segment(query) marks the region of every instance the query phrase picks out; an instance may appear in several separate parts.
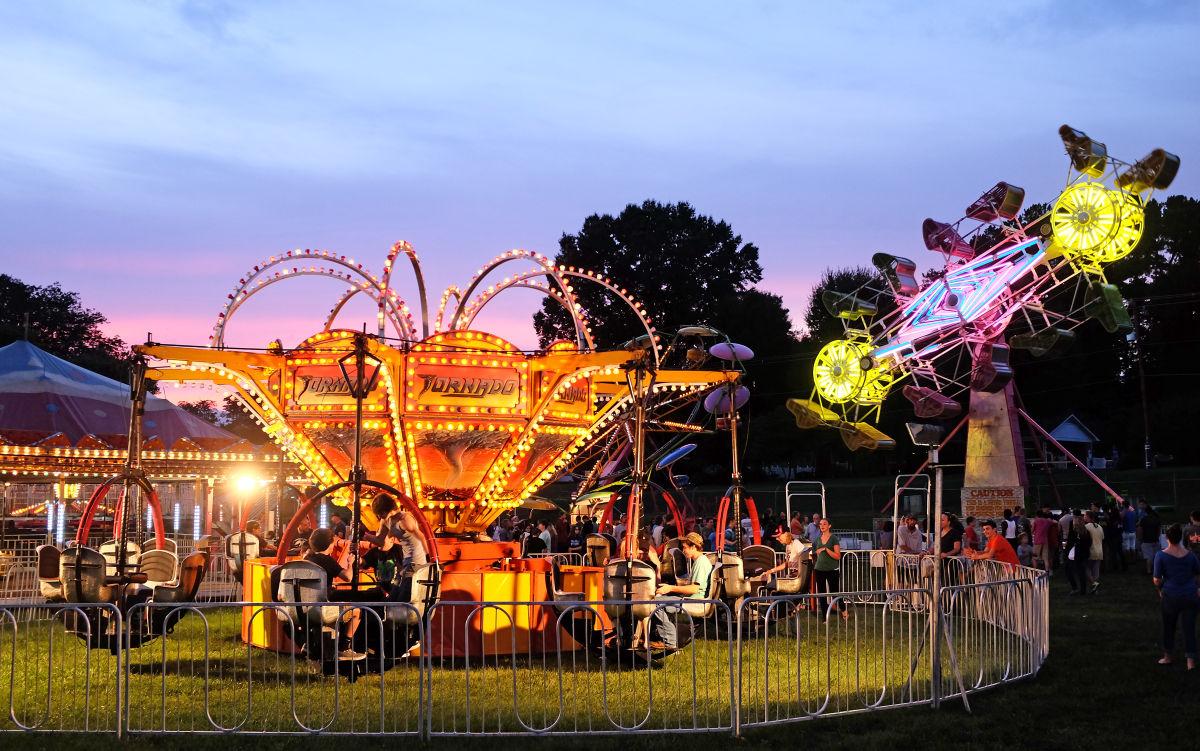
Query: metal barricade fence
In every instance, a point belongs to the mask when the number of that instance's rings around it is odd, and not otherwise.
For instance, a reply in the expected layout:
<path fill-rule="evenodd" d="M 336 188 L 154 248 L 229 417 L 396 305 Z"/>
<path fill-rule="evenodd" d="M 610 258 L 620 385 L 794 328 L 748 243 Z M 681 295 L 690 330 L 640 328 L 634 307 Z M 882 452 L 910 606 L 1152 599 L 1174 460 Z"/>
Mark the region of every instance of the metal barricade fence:
<path fill-rule="evenodd" d="M 130 609 L 127 619 L 133 645 L 145 638 L 143 646 L 130 646 L 125 673 L 125 711 L 127 731 L 132 734 L 209 733 L 418 735 L 421 731 L 425 681 L 418 649 L 423 642 L 422 622 L 408 603 L 306 603 L 197 603 L 178 605 L 145 603 Z M 243 633 L 260 637 L 271 632 L 275 649 L 266 649 L 243 642 Z M 365 650 L 353 656 L 343 652 L 349 642 Z"/>
<path fill-rule="evenodd" d="M 1038 672 L 1048 652 L 1048 577 L 1036 576 L 951 586 L 942 590 L 940 606 L 948 646 L 956 658 L 966 691 L 970 692 L 1033 676 Z M 957 688 L 948 685 L 942 694 L 948 696 L 957 692 Z"/>
<path fill-rule="evenodd" d="M 738 609 L 737 673 L 738 729 L 927 703 L 931 700 L 931 683 L 928 615 L 909 606 L 913 597 L 929 598 L 925 590 L 882 591 L 821 595 L 814 594 L 745 598 Z"/>
<path fill-rule="evenodd" d="M 234 602 L 242 599 L 242 584 L 235 572 L 232 560 L 225 555 L 219 554 L 210 557 L 205 575 L 197 595 L 198 600 L 204 602 Z"/>
<path fill-rule="evenodd" d="M 838 539 L 840 545 L 843 552 L 854 550 L 868 550 L 875 547 L 875 536 L 871 531 L 865 530 L 837 529 L 832 529 L 831 534 Z"/>
<path fill-rule="evenodd" d="M 114 606 L 105 604 L 84 605 L 26 603 L 0 605 L 0 731 L 120 732 L 121 722 L 120 682 L 122 653 L 118 643 L 110 643 L 109 635 L 121 633 L 122 616 Z"/>
<path fill-rule="evenodd" d="M 112 605 L 0 604 L 0 699 L 9 706 L 0 730 L 42 730 L 144 734 L 203 733 L 281 734 L 524 735 L 713 732 L 929 703 L 1033 676 L 1048 652 L 1048 579 L 1043 572 L 986 561 L 944 561 L 947 584 L 935 609 L 927 587 L 878 587 L 823 596 L 816 594 L 745 597 L 734 611 L 720 600 L 439 602 L 422 618 L 406 603 L 142 603 L 122 614 Z M 855 579 L 854 565 L 884 581 L 907 576 L 892 554 L 872 567 L 871 550 L 843 558 L 845 580 Z M 671 641 L 673 623 L 679 649 L 666 655 L 654 641 Z M 359 613 L 352 643 L 347 613 Z M 350 643 L 365 656 L 340 653 Z M 936 615 L 938 644 L 931 642 Z"/>
<path fill-rule="evenodd" d="M 542 558 L 553 559 L 560 565 L 583 566 L 585 561 L 584 553 L 558 552 L 544 552 L 542 553 L 534 553 L 524 556 L 527 558 Z"/>
<path fill-rule="evenodd" d="M 733 731 L 733 649 L 730 610 L 721 600 L 660 600 L 589 602 L 440 602 L 431 611 L 429 671 L 429 735 L 437 735 L 534 735 Z M 658 637 L 652 624 L 667 617 L 675 623 L 679 649 L 665 658 L 650 645 Z M 601 624 L 613 622 L 624 625 L 612 636 Z M 557 628 L 527 629 L 554 624 Z"/>

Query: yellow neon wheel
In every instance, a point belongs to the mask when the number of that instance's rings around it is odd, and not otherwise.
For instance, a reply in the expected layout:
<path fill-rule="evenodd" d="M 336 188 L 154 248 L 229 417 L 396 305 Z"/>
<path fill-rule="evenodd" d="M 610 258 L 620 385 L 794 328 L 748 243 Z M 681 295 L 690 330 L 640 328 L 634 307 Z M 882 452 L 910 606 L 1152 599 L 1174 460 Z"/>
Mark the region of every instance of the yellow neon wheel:
<path fill-rule="evenodd" d="M 1136 194 L 1123 191 L 1109 191 L 1117 194 L 1116 198 L 1121 208 L 1121 219 L 1117 230 L 1112 240 L 1087 255 L 1096 263 L 1110 263 L 1126 256 L 1133 251 L 1142 236 L 1144 228 L 1144 208 L 1141 198 Z"/>
<path fill-rule="evenodd" d="M 892 372 L 887 367 L 876 367 L 864 372 L 864 384 L 853 400 L 857 404 L 864 406 L 873 406 L 881 403 L 887 396 L 894 379 Z"/>
<path fill-rule="evenodd" d="M 815 386 L 818 393 L 824 400 L 833 403 L 844 403 L 856 397 L 862 389 L 866 379 L 860 361 L 867 354 L 864 346 L 848 340 L 834 340 L 825 345 L 818 354 L 813 369 Z"/>
<path fill-rule="evenodd" d="M 1096 182 L 1080 182 L 1067 188 L 1055 202 L 1051 215 L 1054 241 L 1071 255 L 1091 258 L 1093 252 L 1100 250 L 1114 238 L 1120 226 L 1122 213 L 1120 196 Z"/>

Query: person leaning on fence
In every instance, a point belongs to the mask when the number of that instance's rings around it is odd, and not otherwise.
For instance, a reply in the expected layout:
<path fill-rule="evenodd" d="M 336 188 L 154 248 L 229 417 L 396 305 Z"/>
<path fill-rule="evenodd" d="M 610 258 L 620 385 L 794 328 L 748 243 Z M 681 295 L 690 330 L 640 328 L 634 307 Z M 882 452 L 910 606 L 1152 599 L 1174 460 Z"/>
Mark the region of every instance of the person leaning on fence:
<path fill-rule="evenodd" d="M 1194 670 L 1196 666 L 1197 650 L 1196 622 L 1200 603 L 1200 558 L 1182 545 L 1183 530 L 1179 524 L 1172 524 L 1167 531 L 1168 546 L 1156 554 L 1153 564 L 1153 581 L 1160 595 L 1163 624 L 1162 638 L 1163 656 L 1158 660 L 1158 664 L 1171 664 L 1174 647 L 1176 622 L 1182 618 L 1187 670 Z"/>
<path fill-rule="evenodd" d="M 691 568 L 689 580 L 682 584 L 660 584 L 656 591 L 656 599 L 679 601 L 680 598 L 703 599 L 708 595 L 713 566 L 703 552 L 703 540 L 697 532 L 691 532 L 681 539 L 681 549 Z M 678 648 L 678 636 L 674 615 L 680 611 L 680 605 L 660 605 L 652 614 L 653 627 L 658 639 L 650 643 L 651 650 L 672 650 Z"/>
<path fill-rule="evenodd" d="M 980 551 L 968 550 L 964 551 L 965 555 L 973 560 L 992 560 L 1014 566 L 1021 565 L 1015 551 L 1012 546 L 999 532 L 995 521 L 988 519 L 981 524 L 986 542 L 984 549 Z"/>
<path fill-rule="evenodd" d="M 959 570 L 958 562 L 954 559 L 963 554 L 963 547 L 962 542 L 964 531 L 963 527 L 956 517 L 952 513 L 942 512 L 940 519 L 941 533 L 939 553 L 938 557 L 941 562 L 943 583 L 951 585 L 960 583 L 958 574 Z"/>
<path fill-rule="evenodd" d="M 818 599 L 818 617 L 822 620 L 826 619 L 829 605 L 827 595 L 835 595 L 840 592 L 840 570 L 842 553 L 839 539 L 832 534 L 832 527 L 828 518 L 824 518 L 819 521 L 820 531 L 816 540 L 812 541 L 811 554 L 813 558 L 816 589 L 821 595 Z M 849 610 L 843 598 L 837 600 L 839 610 L 843 619 L 849 619 Z"/>
<path fill-rule="evenodd" d="M 924 535 L 918 526 L 916 517 L 911 514 L 904 516 L 902 524 L 896 535 L 896 552 L 911 555 L 920 555 L 926 553 Z"/>
<path fill-rule="evenodd" d="M 353 575 L 348 563 L 349 551 L 348 547 L 336 545 L 339 541 L 329 528 L 318 528 L 312 532 L 309 538 L 310 551 L 304 559 L 319 566 L 326 572 L 328 584 L 331 588 L 335 580 L 350 581 Z M 339 636 L 339 659 L 346 660 L 360 659 L 363 655 L 352 649 L 353 639 L 361 620 L 361 610 L 357 608 L 348 608 L 340 615 L 344 625 Z"/>

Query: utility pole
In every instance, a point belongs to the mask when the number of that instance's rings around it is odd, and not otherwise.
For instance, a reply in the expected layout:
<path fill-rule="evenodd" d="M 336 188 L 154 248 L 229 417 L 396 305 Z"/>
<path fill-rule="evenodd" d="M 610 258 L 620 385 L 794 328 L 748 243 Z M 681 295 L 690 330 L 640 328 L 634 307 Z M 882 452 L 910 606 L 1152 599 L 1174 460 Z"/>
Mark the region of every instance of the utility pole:
<path fill-rule="evenodd" d="M 1134 356 L 1137 364 L 1143 420 L 1144 438 L 1144 468 L 1148 470 L 1153 468 L 1153 455 L 1150 431 L 1149 415 L 1145 376 L 1143 362 L 1143 354 L 1137 334 L 1138 318 L 1135 307 L 1133 319 L 1134 330 L 1131 334 L 1131 341 L 1134 345 Z"/>

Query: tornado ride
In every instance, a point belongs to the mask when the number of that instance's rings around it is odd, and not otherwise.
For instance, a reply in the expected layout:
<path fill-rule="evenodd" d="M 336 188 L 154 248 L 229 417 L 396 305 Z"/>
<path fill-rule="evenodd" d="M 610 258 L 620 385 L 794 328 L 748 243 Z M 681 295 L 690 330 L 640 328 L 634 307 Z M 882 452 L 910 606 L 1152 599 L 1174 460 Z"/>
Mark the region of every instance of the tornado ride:
<path fill-rule="evenodd" d="M 418 520 L 431 560 L 414 574 L 412 600 L 399 618 L 411 624 L 432 614 L 421 649 L 441 655 L 486 654 L 498 630 L 522 652 L 554 651 L 573 637 L 575 648 L 602 648 L 631 610 L 618 605 L 584 613 L 555 610 L 554 600 L 635 600 L 654 591 L 654 583 L 633 560 L 649 465 L 717 418 L 699 408 L 708 394 L 732 395 L 742 374 L 735 347 L 714 329 L 697 325 L 669 335 L 656 331 L 643 306 L 610 280 L 586 270 L 556 265 L 549 258 L 519 249 L 503 253 L 482 268 L 464 289 L 449 287 L 431 312 L 419 261 L 410 244 L 393 245 L 379 277 L 354 260 L 325 251 L 295 250 L 264 260 L 239 281 L 218 319 L 208 348 L 149 343 L 136 349 L 154 362 L 149 376 L 161 380 L 210 382 L 229 388 L 314 486 L 281 538 L 278 550 L 287 551 L 304 519 L 325 500 L 350 509 L 354 582 L 339 593 L 321 580 L 317 596 L 359 603 L 384 598 L 360 557 L 359 528 L 376 529 L 369 501 L 379 492 L 392 496 Z M 590 565 L 563 565 L 551 558 L 521 558 L 518 543 L 490 541 L 484 530 L 503 513 L 517 508 L 547 482 L 612 444 L 618 435 L 629 443 L 621 459 L 632 464 L 626 510 L 631 523 L 627 546 Z M 329 277 L 347 284 L 319 331 L 290 349 L 276 341 L 262 351 L 226 348 L 225 333 L 235 315 L 256 293 L 291 278 Z M 530 288 L 560 303 L 573 322 L 575 337 L 535 351 L 522 351 L 502 338 L 474 328 L 480 312 L 503 291 Z M 598 350 L 573 288 L 581 284 L 599 285 L 626 309 L 643 334 L 616 350 Z M 245 602 L 291 600 L 287 583 L 302 578 L 305 565 L 280 555 L 248 561 L 243 569 Z M 245 609 L 243 638 L 258 646 L 287 650 L 291 635 L 274 619 Z M 373 333 L 336 328 L 337 317 L 356 294 L 370 298 L 377 315 Z M 392 285 L 393 264 L 409 261 L 419 294 L 420 324 Z M 672 434 L 657 453 L 646 450 L 648 432 Z M 545 601 L 547 606 L 518 613 L 500 603 Z M 509 263 L 518 270 L 495 282 L 487 279 Z"/>

